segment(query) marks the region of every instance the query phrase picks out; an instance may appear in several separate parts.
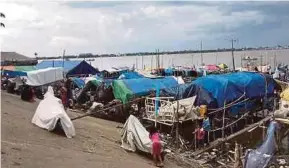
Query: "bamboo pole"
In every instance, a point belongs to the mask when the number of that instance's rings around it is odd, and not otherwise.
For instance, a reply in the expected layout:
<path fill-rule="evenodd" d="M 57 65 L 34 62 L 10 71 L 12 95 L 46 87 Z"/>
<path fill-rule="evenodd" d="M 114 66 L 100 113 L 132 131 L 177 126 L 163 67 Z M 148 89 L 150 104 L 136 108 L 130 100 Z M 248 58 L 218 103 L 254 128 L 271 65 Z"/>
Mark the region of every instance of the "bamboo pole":
<path fill-rule="evenodd" d="M 225 127 L 225 115 L 226 107 L 225 109 L 226 99 L 224 102 L 224 108 L 223 115 L 223 119 L 222 132 L 222 138 L 224 138 L 225 134 L 225 129 L 224 131 Z"/>

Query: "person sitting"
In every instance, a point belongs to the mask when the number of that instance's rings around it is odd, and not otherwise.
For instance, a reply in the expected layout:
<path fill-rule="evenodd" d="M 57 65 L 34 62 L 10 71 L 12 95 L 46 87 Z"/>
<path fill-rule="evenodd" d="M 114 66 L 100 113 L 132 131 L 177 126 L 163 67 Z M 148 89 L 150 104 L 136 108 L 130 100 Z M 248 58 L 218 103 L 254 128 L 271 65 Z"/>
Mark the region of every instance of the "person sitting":
<path fill-rule="evenodd" d="M 160 139 L 160 135 L 157 130 L 157 128 L 153 126 L 150 130 L 149 137 L 151 139 L 152 143 L 152 153 L 155 165 L 159 167 L 162 167 L 163 165 L 163 161 L 161 155 L 162 147 Z M 158 159 L 160 163 L 158 165 Z"/>

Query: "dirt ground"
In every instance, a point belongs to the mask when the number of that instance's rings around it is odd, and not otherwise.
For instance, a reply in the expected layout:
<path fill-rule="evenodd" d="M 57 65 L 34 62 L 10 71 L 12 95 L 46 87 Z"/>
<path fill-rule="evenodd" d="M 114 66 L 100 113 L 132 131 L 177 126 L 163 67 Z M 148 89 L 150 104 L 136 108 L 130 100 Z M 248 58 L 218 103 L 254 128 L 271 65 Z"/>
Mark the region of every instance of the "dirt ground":
<path fill-rule="evenodd" d="M 76 132 L 76 136 L 71 139 L 65 137 L 42 129 L 32 124 L 31 120 L 38 103 L 30 103 L 22 101 L 19 96 L 9 94 L 2 90 L 1 97 L 1 160 L 3 168 L 53 168 L 51 167 L 60 168 L 90 168 L 94 167 L 109 168 L 128 168 L 132 167 L 143 168 L 147 168 L 154 167 L 151 160 L 140 155 L 124 151 L 117 142 L 120 138 L 120 129 L 116 127 L 122 124 L 91 117 L 87 117 L 73 121 Z M 168 161 L 165 162 L 165 167 L 177 168 L 180 167 Z M 79 115 L 79 114 L 71 112 L 67 112 L 70 117 Z"/>

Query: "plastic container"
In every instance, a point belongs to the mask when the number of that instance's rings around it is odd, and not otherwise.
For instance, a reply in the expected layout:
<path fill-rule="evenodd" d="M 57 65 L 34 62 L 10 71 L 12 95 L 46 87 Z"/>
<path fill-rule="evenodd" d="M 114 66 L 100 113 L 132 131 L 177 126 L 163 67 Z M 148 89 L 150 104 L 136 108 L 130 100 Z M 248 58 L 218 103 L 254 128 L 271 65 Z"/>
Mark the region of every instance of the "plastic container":
<path fill-rule="evenodd" d="M 200 105 L 200 117 L 204 117 L 204 116 L 207 112 L 207 106 L 205 105 Z"/>

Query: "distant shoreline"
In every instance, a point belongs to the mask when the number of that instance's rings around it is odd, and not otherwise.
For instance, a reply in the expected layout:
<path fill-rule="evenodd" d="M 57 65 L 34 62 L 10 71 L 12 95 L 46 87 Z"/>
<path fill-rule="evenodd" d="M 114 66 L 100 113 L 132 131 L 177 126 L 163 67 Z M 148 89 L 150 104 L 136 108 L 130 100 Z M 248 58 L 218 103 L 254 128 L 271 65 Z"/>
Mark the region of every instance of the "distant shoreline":
<path fill-rule="evenodd" d="M 116 54 L 102 54 L 100 55 L 96 54 L 94 55 L 90 53 L 81 54 L 77 55 L 68 55 L 64 56 L 64 58 L 62 56 L 50 57 L 37 57 L 37 60 L 57 59 L 69 59 L 84 58 L 88 58 L 86 59 L 93 58 L 112 57 L 120 57 L 139 56 L 143 56 L 160 55 L 164 55 L 183 54 L 198 54 L 202 53 L 204 54 L 209 53 L 226 52 L 230 52 L 233 50 L 231 49 L 219 49 L 215 50 L 202 50 L 204 51 L 196 50 L 185 50 L 181 51 L 165 52 L 158 52 L 160 53 L 154 52 L 142 52 L 136 53 Z M 283 50 L 287 50 L 289 49 L 289 45 L 288 47 L 280 48 L 259 48 L 261 49 L 255 48 L 248 48 L 234 49 L 234 52 L 247 51 L 262 51 Z"/>

